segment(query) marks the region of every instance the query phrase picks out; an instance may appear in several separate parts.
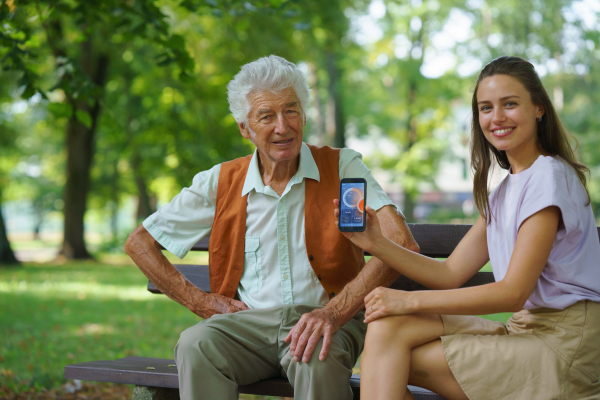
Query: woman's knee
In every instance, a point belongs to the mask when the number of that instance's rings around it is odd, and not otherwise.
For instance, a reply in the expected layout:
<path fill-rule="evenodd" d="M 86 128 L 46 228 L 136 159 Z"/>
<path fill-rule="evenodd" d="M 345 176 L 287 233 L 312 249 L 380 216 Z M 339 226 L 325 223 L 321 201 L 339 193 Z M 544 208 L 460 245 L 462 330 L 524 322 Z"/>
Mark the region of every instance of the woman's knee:
<path fill-rule="evenodd" d="M 413 346 L 419 345 L 435 339 L 440 336 L 443 330 L 443 326 L 438 316 L 421 314 L 407 314 L 409 315 L 391 316 L 379 319 L 369 323 L 367 331 L 367 342 L 371 345 L 387 345 L 391 343 L 401 344 L 404 343 Z"/>

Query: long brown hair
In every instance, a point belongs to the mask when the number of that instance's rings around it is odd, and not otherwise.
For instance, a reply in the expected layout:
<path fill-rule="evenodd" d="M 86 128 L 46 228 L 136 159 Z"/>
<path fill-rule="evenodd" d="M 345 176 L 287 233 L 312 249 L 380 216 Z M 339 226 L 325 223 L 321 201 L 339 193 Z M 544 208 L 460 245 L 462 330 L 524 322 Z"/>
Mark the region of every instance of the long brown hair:
<path fill-rule="evenodd" d="M 518 80 L 530 94 L 533 104 L 543 107 L 544 113 L 541 122 L 537 122 L 538 141 L 544 152 L 554 156 L 558 156 L 573 168 L 588 195 L 587 206 L 590 202 L 589 193 L 587 186 L 586 174 L 590 171 L 585 165 L 577 161 L 569 141 L 570 139 L 576 141 L 572 134 L 568 132 L 560 120 L 544 87 L 532 64 L 520 58 L 511 56 L 502 56 L 492 61 L 484 67 L 480 74 L 476 84 L 472 100 L 472 110 L 473 116 L 471 132 L 471 168 L 474 173 L 473 193 L 475 203 L 481 215 L 485 217 L 489 225 L 492 216 L 488 198 L 488 179 L 489 171 L 492 165 L 493 156 L 501 168 L 508 169 L 510 165 L 505 151 L 499 151 L 486 139 L 479 123 L 479 111 L 477 93 L 479 85 L 483 79 L 500 74 L 509 76 Z"/>

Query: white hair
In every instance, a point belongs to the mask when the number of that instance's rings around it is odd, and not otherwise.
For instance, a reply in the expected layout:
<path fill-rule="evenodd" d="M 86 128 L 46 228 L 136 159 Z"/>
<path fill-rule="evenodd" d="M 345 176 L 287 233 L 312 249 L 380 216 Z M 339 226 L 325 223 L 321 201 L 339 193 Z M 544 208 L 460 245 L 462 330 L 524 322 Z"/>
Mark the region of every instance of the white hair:
<path fill-rule="evenodd" d="M 277 94 L 292 86 L 300 104 L 301 109 L 304 116 L 310 101 L 310 89 L 306 78 L 302 71 L 294 64 L 280 57 L 271 54 L 270 56 L 261 58 L 243 66 L 238 74 L 231 80 L 227 86 L 228 92 L 228 99 L 230 110 L 237 123 L 247 123 L 248 116 L 251 110 L 251 106 L 248 97 L 251 93 L 261 91 L 269 91 Z"/>

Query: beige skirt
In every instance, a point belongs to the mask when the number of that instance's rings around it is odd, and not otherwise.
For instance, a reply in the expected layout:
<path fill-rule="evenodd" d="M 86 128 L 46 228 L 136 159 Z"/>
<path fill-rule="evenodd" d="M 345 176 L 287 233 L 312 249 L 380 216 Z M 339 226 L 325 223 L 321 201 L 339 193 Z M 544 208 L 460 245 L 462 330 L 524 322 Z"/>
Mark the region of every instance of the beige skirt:
<path fill-rule="evenodd" d="M 600 399 L 600 303 L 581 301 L 563 310 L 547 309 L 523 310 L 516 313 L 504 324 L 471 316 L 442 315 L 445 335 L 441 338 L 445 357 L 454 376 L 470 400 L 551 400 Z"/>

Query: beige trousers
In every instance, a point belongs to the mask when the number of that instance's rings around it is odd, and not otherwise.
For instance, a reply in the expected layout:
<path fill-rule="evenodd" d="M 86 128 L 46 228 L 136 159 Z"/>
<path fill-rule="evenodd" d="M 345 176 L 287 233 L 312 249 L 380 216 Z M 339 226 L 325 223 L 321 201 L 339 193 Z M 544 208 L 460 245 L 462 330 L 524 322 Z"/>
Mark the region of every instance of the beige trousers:
<path fill-rule="evenodd" d="M 322 343 L 321 339 L 308 363 L 294 362 L 290 354 L 289 347 L 283 340 L 303 314 L 315 310 L 315 306 L 292 305 L 260 310 L 249 310 L 231 314 L 216 315 L 184 331 L 175 349 L 175 359 L 178 367 L 180 396 L 182 400 L 217 399 L 229 400 L 237 399 L 237 386 L 275 377 L 286 377 L 294 388 L 294 399 L 304 399 L 351 400 L 353 396 L 349 383 L 353 368 L 363 348 L 366 326 L 363 322 L 364 312 L 360 313 L 343 326 L 333 337 L 328 356 L 323 362 L 318 359 Z"/>

